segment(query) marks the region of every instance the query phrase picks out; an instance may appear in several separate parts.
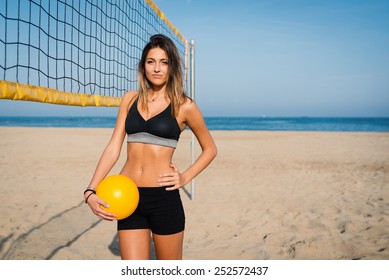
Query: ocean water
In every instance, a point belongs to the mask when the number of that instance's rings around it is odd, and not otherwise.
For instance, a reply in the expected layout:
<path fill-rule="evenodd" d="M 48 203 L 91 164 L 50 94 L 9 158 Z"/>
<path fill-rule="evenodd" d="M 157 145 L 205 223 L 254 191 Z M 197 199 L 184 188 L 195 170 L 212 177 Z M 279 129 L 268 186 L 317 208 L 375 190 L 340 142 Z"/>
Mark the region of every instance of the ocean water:
<path fill-rule="evenodd" d="M 328 118 L 320 117 L 205 117 L 205 122 L 210 130 L 241 130 L 264 131 L 327 131 L 362 132 L 389 132 L 389 118 L 374 118 L 332 117 Z M 115 117 L 0 117 L 0 126 L 48 127 L 74 127 L 97 128 L 113 128 L 115 124 Z"/>
<path fill-rule="evenodd" d="M 206 118 L 206 122 L 210 129 L 217 130 L 250 130 L 273 131 L 338 131 L 361 132 L 389 132 L 389 118 L 358 118 L 344 117 L 340 118 L 336 117 L 284 117 L 233 117 L 213 118 Z"/>

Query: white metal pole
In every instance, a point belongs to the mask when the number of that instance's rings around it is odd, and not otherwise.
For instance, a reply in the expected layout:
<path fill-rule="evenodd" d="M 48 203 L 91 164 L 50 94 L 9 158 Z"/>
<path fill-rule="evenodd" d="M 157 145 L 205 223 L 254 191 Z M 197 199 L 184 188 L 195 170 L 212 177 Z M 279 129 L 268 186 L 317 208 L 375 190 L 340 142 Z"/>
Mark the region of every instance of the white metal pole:
<path fill-rule="evenodd" d="M 195 44 L 194 40 L 191 40 L 190 45 L 190 57 L 191 61 L 190 66 L 190 71 L 191 77 L 190 75 L 191 97 L 194 101 L 195 99 L 195 56 L 194 52 Z M 192 164 L 194 163 L 195 159 L 195 137 L 193 132 L 192 131 L 191 148 L 191 160 Z M 194 200 L 195 196 L 195 182 L 194 178 L 191 182 L 191 200 Z"/>

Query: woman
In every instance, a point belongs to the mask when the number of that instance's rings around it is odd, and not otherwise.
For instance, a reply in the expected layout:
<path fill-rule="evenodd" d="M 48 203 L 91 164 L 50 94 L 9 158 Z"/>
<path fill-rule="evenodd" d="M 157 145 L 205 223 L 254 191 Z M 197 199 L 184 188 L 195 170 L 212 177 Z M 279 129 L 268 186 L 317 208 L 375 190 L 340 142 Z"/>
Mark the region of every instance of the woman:
<path fill-rule="evenodd" d="M 139 79 L 139 90 L 128 92 L 123 96 L 113 134 L 99 161 L 88 188 L 84 193 L 84 197 L 94 214 L 105 220 L 115 220 L 115 215 L 103 210 L 100 206 L 110 207 L 94 193 L 100 181 L 104 179 L 118 160 L 124 139 L 127 133 L 127 159 L 120 173 L 132 179 L 138 187 L 140 195 L 140 199 L 138 207 L 130 217 L 118 221 L 118 231 L 121 259 L 148 259 L 150 248 L 150 232 L 153 236 L 156 254 L 158 259 L 182 259 L 182 253 L 185 217 L 179 192 L 179 188 L 187 184 L 196 176 L 207 167 L 217 154 L 217 148 L 205 124 L 202 114 L 194 101 L 184 95 L 180 57 L 175 45 L 168 37 L 159 34 L 151 37 L 142 54 L 138 69 Z M 203 150 L 194 163 L 186 170 L 182 172 L 171 162 L 180 134 L 187 126 L 192 130 Z"/>

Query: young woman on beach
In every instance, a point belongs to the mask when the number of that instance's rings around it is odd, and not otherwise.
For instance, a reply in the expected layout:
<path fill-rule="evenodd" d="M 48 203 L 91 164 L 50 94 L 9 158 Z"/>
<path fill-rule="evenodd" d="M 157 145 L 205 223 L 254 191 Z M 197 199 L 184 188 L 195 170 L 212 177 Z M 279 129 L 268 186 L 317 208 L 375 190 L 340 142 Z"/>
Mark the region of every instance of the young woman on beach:
<path fill-rule="evenodd" d="M 209 165 L 216 155 L 217 149 L 213 139 L 206 126 L 202 115 L 195 102 L 184 94 L 180 56 L 174 43 L 166 36 L 159 34 L 151 37 L 143 50 L 138 69 L 139 81 L 139 90 L 128 92 L 123 96 L 119 110 L 113 134 L 100 159 L 90 183 L 84 194 L 84 198 L 95 215 L 105 220 L 115 220 L 115 215 L 103 210 L 100 206 L 108 207 L 105 202 L 95 194 L 95 190 L 98 185 L 108 174 L 118 159 L 124 139 L 127 133 L 127 159 L 120 173 L 132 179 L 138 187 L 140 195 L 140 199 L 138 207 L 130 217 L 118 221 L 118 231 L 121 259 L 149 259 L 151 233 L 154 241 L 157 259 L 182 259 L 182 254 L 185 220 L 184 211 L 179 193 L 179 189 L 188 183 Z M 185 172 L 180 172 L 172 159 L 180 134 L 187 126 L 192 130 L 203 150 L 194 163 Z"/>

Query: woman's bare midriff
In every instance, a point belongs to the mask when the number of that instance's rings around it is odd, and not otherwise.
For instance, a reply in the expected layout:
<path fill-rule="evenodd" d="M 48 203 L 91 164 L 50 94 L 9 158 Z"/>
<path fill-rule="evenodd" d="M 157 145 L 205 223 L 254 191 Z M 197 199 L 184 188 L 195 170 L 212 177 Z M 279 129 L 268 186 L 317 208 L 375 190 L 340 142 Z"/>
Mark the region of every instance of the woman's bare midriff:
<path fill-rule="evenodd" d="M 172 167 L 170 166 L 174 150 L 173 148 L 155 145 L 140 143 L 127 143 L 127 159 L 125 164 L 121 171 L 122 174 L 132 179 L 138 187 L 158 187 L 159 185 L 157 181 L 160 174 L 173 171 Z"/>

